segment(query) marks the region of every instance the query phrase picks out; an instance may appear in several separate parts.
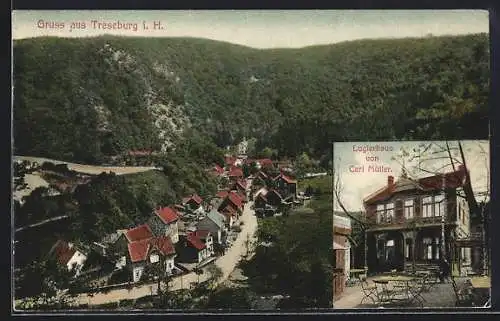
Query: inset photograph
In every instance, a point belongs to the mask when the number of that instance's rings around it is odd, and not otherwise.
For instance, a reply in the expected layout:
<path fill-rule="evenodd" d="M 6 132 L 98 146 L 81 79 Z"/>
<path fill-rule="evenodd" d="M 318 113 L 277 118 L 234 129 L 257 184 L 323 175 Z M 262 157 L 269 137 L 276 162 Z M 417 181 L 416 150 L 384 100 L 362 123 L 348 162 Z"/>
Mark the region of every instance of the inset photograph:
<path fill-rule="evenodd" d="M 383 307 L 387 308 L 490 307 L 491 267 L 489 234 L 490 210 L 490 181 L 489 142 L 480 140 L 462 141 L 350 142 L 334 144 L 334 209 L 335 257 L 337 262 L 334 275 L 334 309 Z"/>

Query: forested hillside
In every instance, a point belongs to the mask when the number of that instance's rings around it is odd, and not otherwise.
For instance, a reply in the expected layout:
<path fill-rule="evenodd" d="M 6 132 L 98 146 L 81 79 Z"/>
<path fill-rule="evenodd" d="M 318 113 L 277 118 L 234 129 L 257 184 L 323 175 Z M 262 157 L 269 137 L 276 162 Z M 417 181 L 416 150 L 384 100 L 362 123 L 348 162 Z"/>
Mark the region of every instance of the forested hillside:
<path fill-rule="evenodd" d="M 135 149 L 168 150 L 174 146 L 186 128 L 191 127 L 198 136 L 209 137 L 221 147 L 235 143 L 244 136 L 257 139 L 257 149 L 270 147 L 278 151 L 279 156 L 296 156 L 304 151 L 318 158 L 329 154 L 331 141 L 360 140 L 455 138 L 487 138 L 487 103 L 489 87 L 489 43 L 487 34 L 463 36 L 391 40 L 364 40 L 295 49 L 260 50 L 216 41 L 190 38 L 132 38 L 107 36 L 81 39 L 45 38 L 27 39 L 14 42 L 14 117 L 15 153 L 90 163 L 102 161 L 103 156 L 116 154 Z"/>

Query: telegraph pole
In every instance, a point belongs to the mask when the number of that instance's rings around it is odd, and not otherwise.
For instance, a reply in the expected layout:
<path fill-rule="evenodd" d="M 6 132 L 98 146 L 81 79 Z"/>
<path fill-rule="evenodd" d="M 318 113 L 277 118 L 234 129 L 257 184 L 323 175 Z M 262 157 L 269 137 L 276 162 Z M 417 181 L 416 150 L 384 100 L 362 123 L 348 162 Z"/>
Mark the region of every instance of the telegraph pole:
<path fill-rule="evenodd" d="M 441 247 L 442 259 L 446 259 L 445 234 L 445 230 L 446 210 L 446 205 L 441 217 Z M 445 194 L 445 176 L 443 173 L 442 178 L 442 189 L 444 196 Z M 443 201 L 446 204 L 446 195 Z"/>

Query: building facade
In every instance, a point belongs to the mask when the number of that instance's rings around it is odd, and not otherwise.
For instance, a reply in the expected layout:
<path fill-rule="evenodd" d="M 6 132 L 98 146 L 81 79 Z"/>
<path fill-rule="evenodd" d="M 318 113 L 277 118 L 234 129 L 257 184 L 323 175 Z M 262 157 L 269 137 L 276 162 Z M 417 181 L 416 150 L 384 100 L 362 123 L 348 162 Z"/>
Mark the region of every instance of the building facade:
<path fill-rule="evenodd" d="M 333 280 L 333 290 L 334 300 L 338 299 L 343 292 L 349 275 L 350 263 L 350 246 L 348 237 L 351 233 L 351 223 L 349 218 L 338 215 L 334 215 L 334 232 L 333 249 L 335 261 Z"/>
<path fill-rule="evenodd" d="M 417 179 L 412 179 L 403 174 L 396 182 L 393 176 L 388 176 L 387 184 L 364 200 L 365 220 L 370 226 L 367 231 L 367 263 L 369 272 L 378 272 L 392 270 L 405 270 L 418 264 L 437 265 L 440 259 L 445 258 L 451 263 L 470 263 L 470 251 L 459 250 L 453 246 L 454 240 L 466 237 L 470 234 L 469 210 L 467 201 L 461 196 L 467 175 L 462 165 L 456 171 Z"/>

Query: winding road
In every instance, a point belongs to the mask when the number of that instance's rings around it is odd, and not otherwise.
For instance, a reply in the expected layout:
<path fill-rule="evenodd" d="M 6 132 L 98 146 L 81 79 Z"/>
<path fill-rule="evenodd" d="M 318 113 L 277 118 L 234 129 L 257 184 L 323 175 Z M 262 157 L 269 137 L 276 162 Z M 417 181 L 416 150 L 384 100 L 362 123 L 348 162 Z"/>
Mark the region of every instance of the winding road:
<path fill-rule="evenodd" d="M 218 280 L 218 284 L 224 282 L 235 268 L 237 264 L 247 252 L 246 245 L 247 240 L 253 241 L 257 230 L 257 219 L 253 210 L 251 208 L 254 202 L 247 202 L 245 206 L 239 222 L 243 222 L 242 229 L 233 243 L 226 253 L 215 261 L 216 266 L 220 268 L 222 272 L 222 277 Z M 84 304 L 95 305 L 116 302 L 125 299 L 136 299 L 145 296 L 157 293 L 157 282 L 137 286 L 131 289 L 121 289 L 111 290 L 106 293 L 98 293 L 91 296 L 87 294 L 82 294 L 77 297 L 77 304 Z M 176 277 L 170 282 L 170 291 L 189 288 L 190 284 L 200 282 L 206 281 L 210 276 L 208 272 L 198 276 L 193 272 Z"/>

